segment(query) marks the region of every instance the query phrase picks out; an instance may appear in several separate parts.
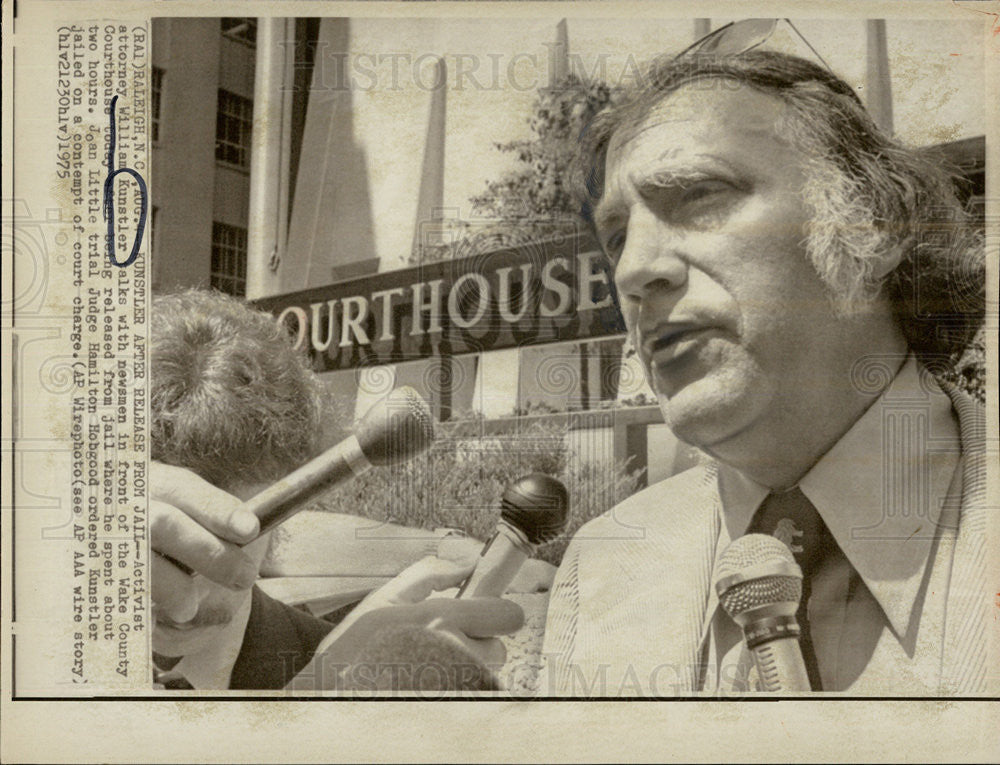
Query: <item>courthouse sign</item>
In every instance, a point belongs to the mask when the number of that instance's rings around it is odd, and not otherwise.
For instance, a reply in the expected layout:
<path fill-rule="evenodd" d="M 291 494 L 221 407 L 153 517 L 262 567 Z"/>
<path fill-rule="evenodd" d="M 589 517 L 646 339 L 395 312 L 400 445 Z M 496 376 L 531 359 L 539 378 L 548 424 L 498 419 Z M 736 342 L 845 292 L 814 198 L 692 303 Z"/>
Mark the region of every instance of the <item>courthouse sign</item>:
<path fill-rule="evenodd" d="M 256 306 L 272 312 L 293 331 L 297 347 L 308 349 L 319 372 L 401 362 L 436 355 L 452 355 L 569 340 L 597 338 L 625 331 L 616 303 L 607 262 L 589 236 L 574 236 L 492 251 L 460 259 L 443 261 L 258 300 Z"/>

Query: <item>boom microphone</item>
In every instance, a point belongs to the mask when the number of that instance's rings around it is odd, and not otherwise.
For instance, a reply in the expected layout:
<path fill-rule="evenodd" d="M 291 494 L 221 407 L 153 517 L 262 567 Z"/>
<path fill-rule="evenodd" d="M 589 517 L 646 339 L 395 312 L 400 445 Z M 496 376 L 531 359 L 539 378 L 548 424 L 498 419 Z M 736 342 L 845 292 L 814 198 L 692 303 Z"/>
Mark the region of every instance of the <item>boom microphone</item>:
<path fill-rule="evenodd" d="M 371 407 L 356 426 L 355 433 L 244 503 L 242 509 L 251 512 L 260 519 L 260 533 L 266 532 L 300 510 L 320 494 L 365 472 L 372 467 L 399 464 L 409 460 L 426 450 L 433 440 L 433 421 L 428 405 L 412 388 L 403 386 L 394 390 Z"/>
<path fill-rule="evenodd" d="M 723 553 L 717 568 L 716 591 L 723 609 L 743 630 L 746 643 L 754 658 L 762 691 L 807 691 L 811 689 L 798 640 L 800 629 L 795 617 L 802 592 L 802 572 L 788 547 L 775 537 L 763 534 L 748 534 L 734 541 Z"/>
<path fill-rule="evenodd" d="M 494 535 L 483 549 L 479 562 L 455 597 L 462 598 L 502 596 L 524 562 L 534 552 L 534 546 L 552 540 L 561 533 L 565 526 L 568 510 L 568 492 L 560 481 L 541 473 L 532 473 L 521 478 L 506 490 L 501 501 L 501 519 Z"/>

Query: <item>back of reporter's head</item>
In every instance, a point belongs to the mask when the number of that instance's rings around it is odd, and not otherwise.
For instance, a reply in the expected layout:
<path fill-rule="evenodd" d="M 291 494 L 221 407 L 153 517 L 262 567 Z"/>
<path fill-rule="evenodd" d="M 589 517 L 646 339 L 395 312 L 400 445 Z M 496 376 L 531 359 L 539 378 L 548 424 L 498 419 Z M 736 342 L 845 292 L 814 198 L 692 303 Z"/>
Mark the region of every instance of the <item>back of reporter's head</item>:
<path fill-rule="evenodd" d="M 275 481 L 315 454 L 320 431 L 321 411 L 320 383 L 310 369 L 304 355 L 294 349 L 288 333 L 269 313 L 255 310 L 236 299 L 216 292 L 194 290 L 154 297 L 152 305 L 151 354 L 151 435 L 152 459 L 189 468 L 214 485 L 225 486 Z"/>

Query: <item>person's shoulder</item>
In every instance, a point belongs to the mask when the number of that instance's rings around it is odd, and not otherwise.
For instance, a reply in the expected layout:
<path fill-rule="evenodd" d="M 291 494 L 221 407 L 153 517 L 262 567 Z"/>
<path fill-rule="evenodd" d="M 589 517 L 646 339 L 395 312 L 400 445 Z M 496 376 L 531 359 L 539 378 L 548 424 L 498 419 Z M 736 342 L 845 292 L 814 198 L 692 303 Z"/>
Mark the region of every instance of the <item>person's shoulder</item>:
<path fill-rule="evenodd" d="M 601 515 L 582 526 L 576 535 L 582 537 L 600 537 L 602 532 L 614 528 L 648 528 L 670 522 L 673 508 L 686 508 L 708 504 L 717 492 L 717 465 L 713 462 L 705 462 L 656 483 L 632 495 Z"/>

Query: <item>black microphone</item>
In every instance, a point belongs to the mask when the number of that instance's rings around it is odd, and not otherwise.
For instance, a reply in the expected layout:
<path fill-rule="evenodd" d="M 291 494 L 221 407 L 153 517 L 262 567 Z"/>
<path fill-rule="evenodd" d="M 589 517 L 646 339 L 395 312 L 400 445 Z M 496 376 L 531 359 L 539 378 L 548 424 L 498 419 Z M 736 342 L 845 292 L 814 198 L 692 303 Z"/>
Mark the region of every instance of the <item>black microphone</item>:
<path fill-rule="evenodd" d="M 531 556 L 536 545 L 552 540 L 561 533 L 565 526 L 568 513 L 568 492 L 560 481 L 541 473 L 532 473 L 521 478 L 507 488 L 501 500 L 501 519 L 494 535 L 484 547 L 476 567 L 460 588 L 456 598 L 489 597 L 501 597 L 526 559 Z"/>
<path fill-rule="evenodd" d="M 758 673 L 761 691 L 811 691 L 810 684 L 798 640 L 800 628 L 795 618 L 802 592 L 802 572 L 788 547 L 775 537 L 763 534 L 748 534 L 734 541 L 722 554 L 716 572 L 716 591 L 723 609 L 743 630 L 745 641 L 754 658 Z"/>
<path fill-rule="evenodd" d="M 428 405 L 412 388 L 403 386 L 394 390 L 373 405 L 357 424 L 355 433 L 244 503 L 241 508 L 259 517 L 261 534 L 268 531 L 302 509 L 318 495 L 365 472 L 372 467 L 400 464 L 425 451 L 433 440 L 433 420 Z"/>

